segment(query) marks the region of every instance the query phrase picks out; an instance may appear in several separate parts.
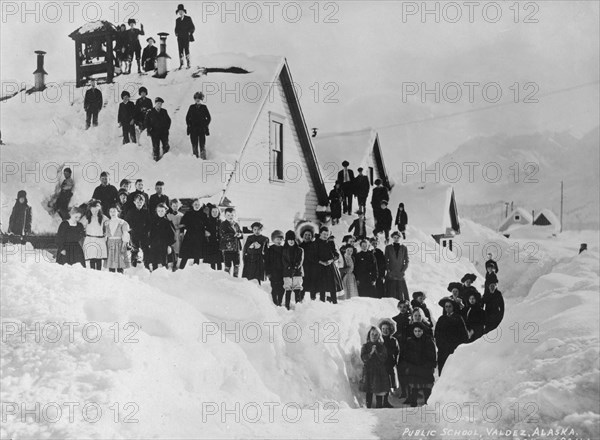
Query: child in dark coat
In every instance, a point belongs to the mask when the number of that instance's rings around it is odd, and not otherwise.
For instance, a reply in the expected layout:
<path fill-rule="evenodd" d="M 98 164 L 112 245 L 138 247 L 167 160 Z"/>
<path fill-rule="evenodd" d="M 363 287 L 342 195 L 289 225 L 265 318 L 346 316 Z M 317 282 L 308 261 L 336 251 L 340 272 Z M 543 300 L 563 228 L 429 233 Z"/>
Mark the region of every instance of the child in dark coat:
<path fill-rule="evenodd" d="M 404 361 L 405 346 L 408 335 L 408 328 L 410 324 L 411 311 L 409 306 L 408 301 L 400 300 L 397 305 L 399 312 L 400 313 L 391 319 L 396 323 L 396 331 L 393 336 L 398 340 L 400 351 L 400 355 L 398 359 L 398 373 L 400 389 L 401 393 L 400 398 L 405 398 L 408 394 L 406 375 L 406 367 Z"/>
<path fill-rule="evenodd" d="M 223 255 L 220 249 L 220 226 L 221 222 L 220 215 L 220 209 L 216 206 L 208 203 L 209 214 L 205 222 L 205 226 L 204 230 L 205 236 L 205 251 L 203 260 L 205 264 L 210 264 L 212 269 L 217 270 L 222 270 Z"/>
<path fill-rule="evenodd" d="M 130 93 L 124 90 L 121 94 L 122 102 L 119 106 L 117 122 L 122 129 L 123 137 L 123 144 L 126 144 L 130 142 L 136 142 L 135 123 L 136 108 L 134 103 L 130 101 Z"/>
<path fill-rule="evenodd" d="M 283 260 L 283 286 L 285 293 L 285 305 L 288 310 L 290 309 L 291 293 L 294 292 L 296 304 L 301 302 L 302 298 L 301 294 L 303 289 L 303 278 L 304 274 L 303 270 L 304 250 L 298 245 L 294 231 L 289 230 L 286 233 L 282 256 Z"/>
<path fill-rule="evenodd" d="M 413 407 L 417 407 L 417 401 L 420 390 L 423 390 L 425 405 L 431 393 L 434 382 L 434 371 L 436 364 L 436 350 L 434 342 L 425 332 L 425 326 L 421 323 L 416 323 L 413 327 L 413 332 L 407 340 L 406 345 L 405 364 L 406 362 L 407 380 L 410 388 L 409 397 L 405 403 Z"/>
<path fill-rule="evenodd" d="M 386 364 L 390 380 L 390 390 L 384 395 L 383 408 L 393 408 L 389 401 L 389 395 L 392 390 L 399 387 L 399 384 L 397 372 L 397 365 L 399 357 L 399 345 L 397 340 L 393 335 L 396 329 L 395 323 L 389 319 L 385 319 L 379 322 L 379 327 L 382 333 L 383 339 L 387 352 Z"/>
<path fill-rule="evenodd" d="M 384 396 L 389 392 L 391 385 L 386 361 L 388 356 L 381 331 L 376 327 L 372 326 L 369 330 L 366 343 L 361 347 L 361 359 L 364 363 L 360 389 L 366 393 L 366 404 L 367 408 L 371 408 L 373 395 L 376 395 L 376 408 L 383 408 Z"/>
<path fill-rule="evenodd" d="M 375 285 L 374 298 L 383 298 L 385 295 L 385 282 L 387 266 L 385 255 L 383 251 L 378 248 L 378 240 L 376 236 L 370 239 L 372 248 L 372 252 L 375 258 L 377 266 L 377 276 Z"/>
<path fill-rule="evenodd" d="M 258 222 L 254 222 L 251 226 L 252 232 L 254 233 L 247 238 L 243 248 L 243 268 L 242 277 L 251 280 L 257 280 L 259 285 L 265 280 L 265 253 L 269 242 L 268 238 L 262 235 L 261 232 L 263 228 L 262 224 Z"/>
<path fill-rule="evenodd" d="M 31 208 L 28 204 L 26 191 L 22 190 L 18 191 L 16 201 L 11 213 L 9 221 L 8 233 L 21 236 L 30 235 L 31 231 L 32 215 Z"/>
<path fill-rule="evenodd" d="M 404 208 L 404 203 L 400 203 L 398 209 L 396 217 L 395 223 L 399 231 L 402 233 L 403 239 L 406 239 L 406 233 L 405 235 L 406 228 L 407 223 L 408 225 L 408 217 L 406 212 Z"/>
<path fill-rule="evenodd" d="M 503 319 L 505 308 L 504 300 L 501 292 L 497 288 L 498 281 L 494 274 L 488 287 L 488 292 L 483 297 L 483 302 L 484 306 L 486 323 L 485 326 L 485 334 L 497 328 Z"/>
<path fill-rule="evenodd" d="M 276 230 L 271 234 L 271 240 L 273 244 L 267 249 L 265 263 L 265 268 L 271 284 L 271 292 L 274 305 L 281 306 L 282 304 L 284 292 L 283 281 L 284 273 L 283 250 L 284 235 L 282 231 Z"/>
<path fill-rule="evenodd" d="M 419 291 L 413 292 L 412 297 L 411 306 L 413 309 L 420 308 L 430 323 L 431 321 L 432 323 L 431 314 L 425 302 L 426 296 L 424 292 Z"/>
<path fill-rule="evenodd" d="M 145 129 L 145 119 L 147 114 L 153 107 L 151 99 L 147 97 L 148 92 L 146 88 L 142 86 L 137 93 L 141 96 L 136 100 L 135 107 L 135 115 L 136 137 L 138 145 L 140 145 L 140 140 L 141 134 Z"/>
<path fill-rule="evenodd" d="M 375 256 L 372 252 L 368 250 L 369 242 L 365 239 L 360 241 L 361 251 L 355 255 L 354 274 L 356 278 L 359 296 L 364 297 L 375 297 L 374 291 L 378 275 L 378 269 Z"/>
<path fill-rule="evenodd" d="M 169 253 L 173 251 L 169 247 L 174 243 L 175 239 L 174 231 L 170 222 L 166 217 L 167 207 L 164 203 L 160 203 L 156 208 L 156 214 L 151 221 L 149 233 L 149 262 L 151 270 L 155 270 L 161 265 L 166 267 Z"/>
<path fill-rule="evenodd" d="M 387 208 L 388 204 L 388 200 L 384 200 L 381 202 L 380 209 L 376 210 L 376 215 L 375 219 L 376 223 L 376 227 L 373 233 L 376 237 L 379 233 L 383 232 L 385 236 L 386 244 L 389 243 L 389 235 L 392 225 L 392 216 L 391 211 Z"/>
<path fill-rule="evenodd" d="M 137 267 L 139 250 L 142 250 L 144 257 L 144 266 L 148 267 L 148 238 L 150 223 L 150 216 L 148 210 L 144 209 L 145 199 L 141 194 L 137 194 L 134 199 L 134 207 L 128 210 L 125 219 L 130 228 L 131 260 L 132 267 Z"/>
<path fill-rule="evenodd" d="M 233 266 L 233 277 L 238 277 L 239 273 L 241 244 L 240 244 L 243 234 L 239 224 L 234 219 L 235 211 L 232 207 L 225 210 L 225 220 L 221 222 L 219 229 L 220 239 L 220 248 L 223 253 L 224 263 L 226 272 L 230 273 Z"/>
<path fill-rule="evenodd" d="M 470 294 L 467 307 L 464 309 L 463 314 L 467 328 L 471 336 L 469 343 L 483 336 L 485 324 L 485 314 L 475 294 Z"/>
<path fill-rule="evenodd" d="M 185 230 L 185 234 L 183 237 L 180 253 L 181 262 L 180 269 L 185 268 L 189 259 L 193 259 L 193 264 L 199 264 L 202 256 L 202 249 L 205 239 L 205 219 L 204 214 L 201 209 L 201 203 L 199 199 L 195 199 L 192 204 L 192 208 L 185 213 L 182 218 L 180 224 Z"/>

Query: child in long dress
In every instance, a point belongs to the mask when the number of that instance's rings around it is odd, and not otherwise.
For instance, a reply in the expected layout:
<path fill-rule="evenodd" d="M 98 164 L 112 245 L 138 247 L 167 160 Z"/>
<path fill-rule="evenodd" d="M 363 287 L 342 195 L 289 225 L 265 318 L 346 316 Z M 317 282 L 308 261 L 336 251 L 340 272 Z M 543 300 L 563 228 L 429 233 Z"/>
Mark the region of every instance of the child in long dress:
<path fill-rule="evenodd" d="M 118 207 L 114 206 L 109 209 L 109 217 L 111 218 L 104 223 L 105 233 L 107 240 L 107 258 L 105 262 L 105 267 L 111 272 L 123 273 L 125 269 L 130 267 L 130 263 L 127 254 L 127 249 L 130 239 L 129 230 L 129 226 L 127 222 L 119 217 L 120 211 Z"/>
<path fill-rule="evenodd" d="M 172 247 L 172 253 L 170 256 L 170 262 L 168 263 L 172 265 L 172 270 L 175 271 L 178 266 L 178 262 L 181 244 L 183 239 L 183 235 L 181 232 L 182 227 L 181 222 L 183 215 L 179 210 L 181 205 L 179 199 L 172 199 L 170 202 L 171 211 L 166 215 L 167 219 L 172 223 L 175 237 L 175 241 Z"/>
<path fill-rule="evenodd" d="M 89 268 L 96 270 L 102 270 L 102 260 L 107 259 L 107 247 L 104 227 L 104 223 L 109 219 L 103 215 L 100 200 L 92 200 L 88 205 L 87 213 L 82 221 L 85 228 L 86 235 L 84 240 L 83 247 L 86 261 L 88 261 Z"/>
<path fill-rule="evenodd" d="M 343 265 L 340 271 L 342 275 L 342 285 L 345 292 L 345 299 L 349 299 L 358 296 L 358 288 L 355 277 L 354 272 L 354 253 L 355 249 L 354 246 L 346 245 L 343 250 Z"/>

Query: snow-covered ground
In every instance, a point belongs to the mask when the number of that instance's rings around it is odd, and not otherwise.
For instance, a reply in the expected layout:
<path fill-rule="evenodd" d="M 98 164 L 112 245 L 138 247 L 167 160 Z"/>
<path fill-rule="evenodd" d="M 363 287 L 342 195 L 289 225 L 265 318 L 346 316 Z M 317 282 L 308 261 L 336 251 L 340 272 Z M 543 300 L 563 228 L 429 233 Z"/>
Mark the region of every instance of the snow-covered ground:
<path fill-rule="evenodd" d="M 499 334 L 459 348 L 447 363 L 443 377 L 437 381 L 426 413 L 425 408 L 378 410 L 359 409 L 364 401 L 356 386 L 361 370 L 359 351 L 369 326 L 395 314 L 395 301 L 356 298 L 333 305 L 309 301 L 290 312 L 273 306 L 266 289 L 199 265 L 179 272 L 131 270 L 125 276 L 51 264 L 41 255 L 10 247 L 4 248 L 2 279 L 2 438 L 401 438 L 448 438 L 447 428 L 468 431 L 452 438 L 507 438 L 493 429 L 523 429 L 534 436 L 536 429 L 572 428 L 570 437 L 594 437 L 598 431 L 599 351 L 598 242 L 590 240 L 591 234 L 562 235 L 539 243 L 541 251 L 553 256 L 540 275 L 532 265 L 500 263 L 501 285 L 523 279 L 528 271 L 536 272 L 523 295 L 509 295 L 506 315 Z M 430 309 L 439 316 L 438 299 L 444 294 L 447 283 L 476 268 L 464 257 L 452 263 L 414 255 L 408 273 L 409 290 L 426 290 Z M 464 240 L 479 240 L 496 233 L 471 223 L 465 230 Z M 432 239 L 411 228 L 410 238 L 439 251 Z M 590 250 L 577 257 L 578 242 L 586 237 Z M 414 430 L 431 430 L 436 432 L 415 434 Z M 515 275 L 516 267 L 526 267 Z"/>

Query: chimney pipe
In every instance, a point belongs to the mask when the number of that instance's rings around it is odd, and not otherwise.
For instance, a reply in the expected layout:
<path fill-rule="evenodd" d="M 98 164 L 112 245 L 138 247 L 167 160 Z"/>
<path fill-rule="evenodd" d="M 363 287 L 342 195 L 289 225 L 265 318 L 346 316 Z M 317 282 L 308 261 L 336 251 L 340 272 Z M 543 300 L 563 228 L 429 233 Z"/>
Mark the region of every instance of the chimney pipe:
<path fill-rule="evenodd" d="M 314 127 L 310 130 L 312 130 L 312 136 L 313 138 L 317 137 L 318 129 L 317 127 Z"/>
<path fill-rule="evenodd" d="M 169 33 L 161 32 L 158 33 L 160 40 L 160 52 L 157 58 L 157 77 L 162 78 L 166 77 L 167 73 L 167 60 L 171 58 L 166 52 L 166 40 Z"/>
<path fill-rule="evenodd" d="M 34 76 L 34 91 L 41 91 L 45 89 L 45 77 L 48 73 L 44 69 L 44 56 L 47 52 L 39 50 L 34 52 L 37 54 L 37 69 L 33 72 Z"/>

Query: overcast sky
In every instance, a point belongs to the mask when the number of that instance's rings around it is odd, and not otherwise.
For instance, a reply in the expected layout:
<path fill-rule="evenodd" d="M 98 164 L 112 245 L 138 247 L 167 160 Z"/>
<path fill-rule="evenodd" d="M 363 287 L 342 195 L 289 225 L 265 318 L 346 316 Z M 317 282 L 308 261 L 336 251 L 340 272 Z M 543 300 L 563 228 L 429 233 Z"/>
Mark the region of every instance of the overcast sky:
<path fill-rule="evenodd" d="M 571 130 L 578 135 L 598 125 L 599 7 L 594 1 L 552 1 L 526 2 L 479 2 L 471 9 L 463 2 L 447 3 L 427 2 L 431 10 L 440 9 L 438 23 L 435 14 L 421 15 L 422 2 L 370 1 L 308 2 L 232 2 L 225 5 L 232 13 L 224 15 L 223 2 L 186 2 L 185 6 L 196 23 L 195 41 L 191 47 L 193 65 L 202 65 L 202 54 L 224 52 L 283 55 L 288 59 L 293 77 L 302 92 L 301 101 L 308 125 L 324 131 L 353 130 L 371 126 L 378 128 L 388 160 L 432 160 L 451 151 L 471 137 L 501 133 L 510 135 L 545 130 Z M 120 24 L 131 14 L 145 25 L 146 34 L 153 35 L 160 31 L 173 32 L 177 2 L 71 2 L 25 3 L 30 13 L 23 16 L 22 2 L 2 1 L 0 77 L 3 81 L 32 81 L 35 68 L 35 49 L 48 51 L 45 65 L 49 81 L 74 81 L 74 45 L 68 34 L 95 16 Z M 422 83 L 430 90 L 439 82 L 440 94 L 421 95 Z M 177 45 L 171 35 L 168 51 L 175 58 Z M 480 84 L 471 86 L 473 102 L 469 102 L 469 86 L 463 83 Z M 497 90 L 502 91 L 502 98 L 495 104 Z M 484 85 L 488 85 L 485 97 L 482 91 Z M 463 97 L 456 98 L 459 89 Z"/>

